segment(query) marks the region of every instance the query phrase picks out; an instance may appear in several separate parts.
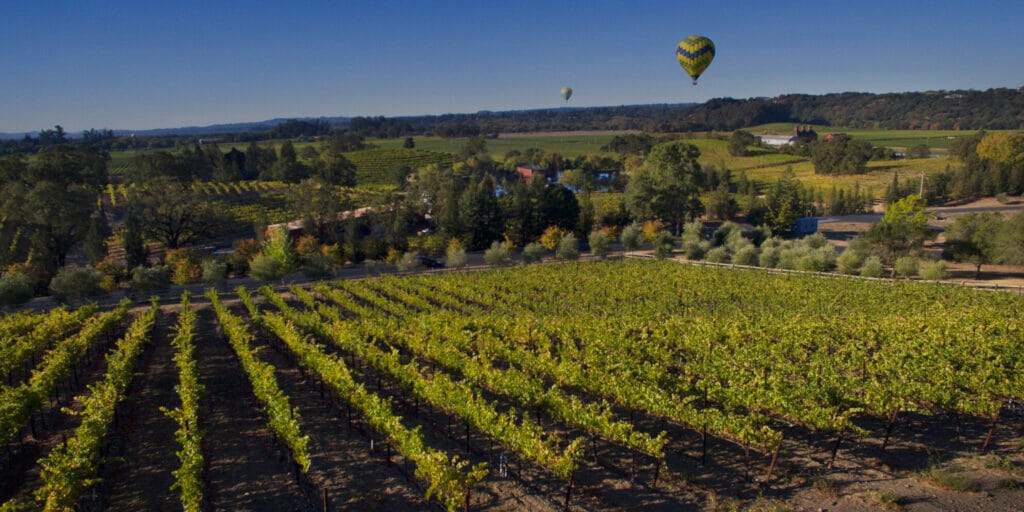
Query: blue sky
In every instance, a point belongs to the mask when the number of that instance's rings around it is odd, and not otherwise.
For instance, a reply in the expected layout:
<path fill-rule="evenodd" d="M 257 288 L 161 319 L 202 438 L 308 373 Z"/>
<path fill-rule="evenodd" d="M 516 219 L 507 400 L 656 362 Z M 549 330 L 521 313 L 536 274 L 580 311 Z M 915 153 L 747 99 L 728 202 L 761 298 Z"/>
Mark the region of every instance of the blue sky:
<path fill-rule="evenodd" d="M 0 25 L 0 131 L 21 132 L 62 124 L 68 131 L 96 127 L 138 129 L 260 120 L 274 117 L 421 114 L 560 107 L 559 87 L 570 84 L 575 90 L 571 106 L 693 102 L 713 98 L 852 91 L 884 92 L 964 88 L 1017 87 L 1024 84 L 1024 2 L 1004 1 L 720 1 L 554 1 L 378 2 L 351 0 L 324 2 L 229 2 L 181 0 L 169 2 L 55 2 L 42 0 L 6 3 Z M 703 34 L 716 42 L 717 57 L 695 88 L 674 60 L 675 43 L 691 34 Z"/>

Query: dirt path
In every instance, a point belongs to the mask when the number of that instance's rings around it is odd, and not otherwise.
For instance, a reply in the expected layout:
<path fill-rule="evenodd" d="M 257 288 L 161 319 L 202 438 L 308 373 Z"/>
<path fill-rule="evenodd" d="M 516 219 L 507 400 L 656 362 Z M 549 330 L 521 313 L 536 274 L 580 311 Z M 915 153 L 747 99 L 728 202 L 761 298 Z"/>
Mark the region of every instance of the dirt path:
<path fill-rule="evenodd" d="M 331 510 L 389 511 L 422 510 L 430 507 L 423 498 L 425 490 L 416 487 L 410 464 L 407 481 L 399 469 L 403 466 L 400 455 L 393 455 L 393 465 L 385 464 L 385 455 L 378 441 L 375 451 L 371 452 L 369 439 L 356 430 L 348 427 L 347 416 L 343 410 L 335 407 L 321 397 L 318 383 L 304 375 L 281 345 L 273 341 L 272 335 L 252 326 L 252 332 L 257 336 L 256 346 L 266 343 L 266 347 L 258 353 L 261 359 L 275 366 L 279 386 L 299 412 L 302 431 L 311 438 L 307 447 L 312 459 L 310 478 L 327 492 Z M 235 310 L 237 315 L 248 315 L 240 309 Z"/>
<path fill-rule="evenodd" d="M 174 440 L 177 424 L 162 412 L 160 408 L 172 409 L 180 405 L 175 389 L 178 381 L 177 370 L 173 362 L 174 349 L 171 344 L 178 316 L 176 312 L 166 308 L 158 316 L 151 343 L 136 366 L 138 376 L 127 392 L 127 398 L 119 408 L 118 414 L 123 420 L 111 436 L 110 455 L 120 458 L 119 462 L 107 466 L 103 473 L 105 509 L 124 510 L 170 511 L 180 509 L 177 491 L 170 490 L 174 480 L 172 473 L 180 464 L 176 455 L 177 445 Z"/>
<path fill-rule="evenodd" d="M 241 511 L 246 510 L 289 511 L 316 510 L 292 477 L 290 461 L 274 441 L 249 383 L 228 342 L 221 336 L 216 318 L 210 305 L 197 305 L 196 344 L 195 355 L 202 381 L 206 389 L 201 405 L 200 422 L 205 431 L 203 451 L 206 458 L 206 491 L 209 510 Z"/>

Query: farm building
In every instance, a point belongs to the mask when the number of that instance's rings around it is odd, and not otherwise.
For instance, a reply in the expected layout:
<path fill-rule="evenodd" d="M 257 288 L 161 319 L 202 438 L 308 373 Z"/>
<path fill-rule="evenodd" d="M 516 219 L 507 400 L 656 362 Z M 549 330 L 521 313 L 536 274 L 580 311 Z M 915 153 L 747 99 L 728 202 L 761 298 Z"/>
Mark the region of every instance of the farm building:
<path fill-rule="evenodd" d="M 811 126 L 807 126 L 795 125 L 793 131 L 788 134 L 780 135 L 767 134 L 757 135 L 763 145 L 771 147 L 778 147 L 790 145 L 801 140 L 809 142 L 817 139 L 817 134 Z"/>
<path fill-rule="evenodd" d="M 516 173 L 523 177 L 526 182 L 528 183 L 532 182 L 533 177 L 537 175 L 541 176 L 549 182 L 557 182 L 560 177 L 560 173 L 556 171 L 535 165 L 526 165 L 524 166 L 517 166 L 515 169 Z"/>

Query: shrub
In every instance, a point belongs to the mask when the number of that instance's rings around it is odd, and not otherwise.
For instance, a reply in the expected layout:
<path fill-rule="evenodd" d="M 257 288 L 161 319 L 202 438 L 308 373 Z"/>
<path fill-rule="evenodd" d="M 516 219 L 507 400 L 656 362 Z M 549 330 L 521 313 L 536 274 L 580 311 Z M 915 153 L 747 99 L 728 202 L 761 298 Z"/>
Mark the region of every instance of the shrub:
<path fill-rule="evenodd" d="M 401 256 L 396 264 L 398 271 L 410 271 L 419 268 L 422 264 L 419 258 L 419 252 L 411 251 L 405 253 Z"/>
<path fill-rule="evenodd" d="M 625 250 L 630 251 L 638 249 L 641 244 L 640 238 L 641 234 L 639 228 L 634 224 L 624 228 L 620 236 L 620 240 L 623 245 Z"/>
<path fill-rule="evenodd" d="M 294 271 L 298 266 L 297 258 L 287 233 L 282 229 L 274 229 L 269 231 L 260 254 L 264 259 L 268 258 L 276 261 L 276 265 L 268 266 L 265 261 L 261 261 L 262 268 L 260 272 L 268 270 L 272 267 L 276 268 L 277 277 L 281 277 Z M 253 264 L 255 260 L 250 263 L 250 271 Z"/>
<path fill-rule="evenodd" d="M 658 235 L 662 230 L 662 225 L 659 221 L 651 220 L 644 223 L 642 227 L 642 231 L 644 239 L 649 242 L 654 243 Z"/>
<path fill-rule="evenodd" d="M 95 268 L 106 276 L 110 277 L 117 282 L 128 278 L 128 271 L 124 264 L 114 259 L 108 257 L 96 264 Z"/>
<path fill-rule="evenodd" d="M 667 231 L 663 230 L 658 232 L 654 239 L 654 256 L 659 259 L 663 259 L 671 257 L 674 249 L 675 240 L 672 234 Z"/>
<path fill-rule="evenodd" d="M 508 251 L 503 243 L 499 241 L 494 241 L 490 248 L 485 251 L 484 259 L 487 264 L 496 266 L 509 264 L 512 261 Z"/>
<path fill-rule="evenodd" d="M 778 264 L 779 255 L 776 247 L 772 246 L 766 247 L 763 243 L 761 252 L 758 258 L 758 265 L 767 268 L 775 268 Z"/>
<path fill-rule="evenodd" d="M 27 301 L 32 298 L 34 294 L 32 284 L 29 278 L 25 274 L 18 272 L 8 273 L 0 277 L 0 305 L 4 305 L 19 304 Z"/>
<path fill-rule="evenodd" d="M 249 267 L 249 263 L 255 255 L 259 253 L 260 248 L 255 239 L 251 238 L 246 238 L 235 241 L 234 250 L 228 261 L 231 269 L 238 274 L 246 273 Z"/>
<path fill-rule="evenodd" d="M 737 230 L 731 233 L 727 238 L 724 245 L 726 247 L 730 254 L 735 254 L 748 247 L 754 247 L 753 243 L 743 235 L 741 231 Z"/>
<path fill-rule="evenodd" d="M 445 254 L 448 241 L 443 233 L 434 233 L 427 235 L 421 235 L 408 238 L 408 246 L 409 250 L 418 252 L 432 258 L 436 258 Z"/>
<path fill-rule="evenodd" d="M 603 259 L 608 253 L 610 249 L 611 237 L 606 232 L 599 230 L 590 233 L 588 238 L 591 254 Z"/>
<path fill-rule="evenodd" d="M 541 237 L 540 242 L 545 248 L 551 251 L 555 251 L 557 248 L 560 241 L 565 235 L 565 231 L 556 226 L 549 226 L 544 232 Z"/>
<path fill-rule="evenodd" d="M 580 252 L 579 254 L 578 242 L 576 238 L 572 233 L 567 233 L 560 241 L 556 253 L 559 258 L 566 260 L 573 260 L 578 259 Z"/>
<path fill-rule="evenodd" d="M 76 265 L 69 265 L 60 269 L 51 281 L 50 290 L 57 299 L 63 302 L 72 299 L 78 299 L 99 294 L 102 290 L 100 285 L 103 278 L 103 274 L 90 267 L 83 267 Z"/>
<path fill-rule="evenodd" d="M 797 268 L 804 271 L 823 272 L 830 270 L 835 262 L 835 255 L 831 248 L 825 247 L 814 250 L 807 248 L 803 249 L 803 255 L 799 257 L 796 263 Z"/>
<path fill-rule="evenodd" d="M 344 250 L 338 243 L 327 245 L 328 244 L 321 245 L 321 254 L 329 258 L 333 262 L 335 267 L 339 267 L 344 265 L 346 260 Z"/>
<path fill-rule="evenodd" d="M 864 263 L 866 255 L 859 251 L 848 248 L 837 257 L 837 266 L 839 271 L 844 274 L 856 275 Z"/>
<path fill-rule="evenodd" d="M 203 283 L 212 286 L 219 286 L 223 285 L 226 279 L 228 266 L 226 262 L 220 260 L 215 258 L 211 258 L 203 261 L 201 265 L 202 269 L 202 275 L 201 279 Z"/>
<path fill-rule="evenodd" d="M 827 239 L 822 233 L 815 233 L 804 237 L 801 241 L 802 243 L 814 249 L 818 249 L 827 246 L 829 243 Z"/>
<path fill-rule="evenodd" d="M 794 247 L 780 247 L 778 251 L 778 260 L 776 264 L 776 268 L 791 270 L 795 270 L 799 268 L 799 261 L 806 255 L 808 251 L 801 247 Z"/>
<path fill-rule="evenodd" d="M 884 267 L 880 259 L 876 256 L 870 256 L 865 259 L 863 266 L 862 264 L 860 275 L 862 276 L 875 278 L 880 277 L 884 274 Z"/>
<path fill-rule="evenodd" d="M 752 244 L 750 244 L 735 253 L 732 258 L 732 263 L 739 265 L 752 266 L 756 266 L 758 263 L 759 252 L 757 247 Z"/>
<path fill-rule="evenodd" d="M 754 245 L 759 246 L 765 241 L 772 237 L 771 229 L 767 224 L 763 224 L 753 229 L 751 233 L 751 240 Z"/>
<path fill-rule="evenodd" d="M 185 284 L 197 281 L 201 278 L 202 273 L 200 257 L 197 253 L 189 249 L 183 248 L 169 250 L 165 256 L 165 264 L 170 271 L 171 275 L 171 281 L 176 284 Z"/>
<path fill-rule="evenodd" d="M 320 252 L 317 252 L 308 257 L 301 269 L 304 275 L 311 278 L 324 278 L 332 276 L 335 268 L 335 262 L 328 256 Z"/>
<path fill-rule="evenodd" d="M 320 253 L 320 245 L 318 240 L 314 236 L 305 235 L 298 239 L 295 245 L 295 253 L 299 262 L 306 263 L 311 258 Z"/>
<path fill-rule="evenodd" d="M 706 242 L 687 241 L 682 244 L 682 249 L 685 255 L 688 260 L 701 260 L 704 256 L 706 252 Z"/>
<path fill-rule="evenodd" d="M 703 227 L 701 222 L 697 220 L 684 225 L 681 241 L 685 244 L 691 242 L 699 243 L 703 241 Z"/>
<path fill-rule="evenodd" d="M 145 291 L 162 289 L 167 287 L 169 283 L 169 271 L 164 267 L 157 266 L 148 268 L 141 265 L 132 270 L 132 281 L 131 285 L 132 289 Z"/>
<path fill-rule="evenodd" d="M 539 242 L 533 242 L 525 246 L 522 252 L 522 261 L 527 264 L 541 261 L 547 252 L 547 251 Z"/>
<path fill-rule="evenodd" d="M 728 250 L 724 246 L 720 246 L 714 248 L 707 252 L 705 256 L 705 260 L 710 262 L 717 263 L 729 263 L 731 259 Z"/>
<path fill-rule="evenodd" d="M 446 251 L 446 259 L 445 263 L 448 268 L 457 268 L 466 266 L 467 262 L 467 256 L 466 251 L 461 244 L 456 238 L 452 238 L 449 242 Z"/>
<path fill-rule="evenodd" d="M 285 273 L 281 262 L 276 258 L 260 253 L 255 256 L 249 263 L 249 273 L 253 278 L 263 281 L 267 281 L 281 278 Z"/>
<path fill-rule="evenodd" d="M 896 273 L 905 278 L 917 275 L 919 270 L 919 263 L 916 257 L 909 256 L 905 256 L 897 259 L 894 263 L 894 269 Z"/>
<path fill-rule="evenodd" d="M 402 256 L 403 252 L 396 248 L 390 248 L 387 252 L 386 256 L 383 260 L 388 264 L 393 265 L 397 265 Z"/>
<path fill-rule="evenodd" d="M 920 268 L 920 278 L 927 280 L 936 281 L 944 279 L 947 277 L 947 263 L 943 260 L 937 260 L 926 263 Z"/>
<path fill-rule="evenodd" d="M 725 245 L 728 239 L 733 236 L 742 236 L 742 233 L 738 225 L 730 221 L 725 221 L 713 233 L 711 239 L 712 245 L 716 247 L 718 246 Z"/>
<path fill-rule="evenodd" d="M 1000 192 L 995 195 L 996 200 L 1001 204 L 1008 204 L 1009 200 L 1008 195 L 1004 192 Z"/>

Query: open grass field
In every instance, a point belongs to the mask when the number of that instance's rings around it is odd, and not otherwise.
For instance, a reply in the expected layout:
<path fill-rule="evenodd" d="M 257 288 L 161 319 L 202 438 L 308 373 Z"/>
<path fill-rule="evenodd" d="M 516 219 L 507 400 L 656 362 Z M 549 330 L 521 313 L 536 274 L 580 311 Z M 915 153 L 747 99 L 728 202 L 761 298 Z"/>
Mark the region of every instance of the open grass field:
<path fill-rule="evenodd" d="M 867 141 L 877 146 L 883 146 L 893 148 L 907 148 L 920 144 L 924 144 L 931 148 L 939 150 L 948 149 L 952 141 L 959 137 L 974 134 L 975 130 L 890 130 L 834 127 L 819 125 L 811 125 L 821 137 L 829 133 L 845 133 L 854 139 Z M 784 134 L 792 131 L 794 123 L 774 123 L 745 128 L 750 132 L 756 134 L 766 133 L 775 134 Z M 998 132 L 1002 130 L 993 130 L 989 132 Z"/>
<path fill-rule="evenodd" d="M 726 140 L 695 137 L 684 140 L 701 148 L 701 163 L 705 165 L 724 166 L 734 172 L 745 170 L 749 178 L 763 183 L 777 179 L 791 165 L 798 179 L 813 187 L 826 188 L 852 186 L 856 183 L 880 193 L 891 180 L 894 171 L 902 177 L 917 176 L 941 171 L 953 163 L 946 157 L 872 162 L 868 163 L 869 173 L 837 177 L 816 175 L 810 162 L 798 156 L 779 154 L 763 150 L 751 156 L 735 157 L 728 154 Z M 414 137 L 415 150 L 402 149 L 403 139 L 368 139 L 375 149 L 345 154 L 358 166 L 358 185 L 375 185 L 389 183 L 393 170 L 406 166 L 414 168 L 431 163 L 446 163 L 467 142 L 465 138 Z M 514 150 L 523 151 L 533 148 L 559 153 L 568 158 L 590 154 L 605 154 L 599 149 L 613 138 L 615 134 L 582 132 L 577 134 L 504 134 L 497 139 L 487 139 L 486 146 L 495 159 L 502 160 L 507 152 Z M 841 131 L 856 138 L 891 147 L 907 147 L 921 143 L 928 144 L 940 154 L 947 148 L 952 137 L 962 136 L 973 132 L 944 130 L 879 130 L 845 129 L 816 126 L 820 134 Z M 112 152 L 111 173 L 116 175 L 129 165 L 137 151 Z M 777 123 L 749 128 L 754 133 L 785 133 L 792 129 L 792 124 Z M 296 143 L 297 152 L 306 146 L 319 147 L 320 142 Z M 233 145 L 223 143 L 222 149 L 227 152 Z M 278 147 L 280 141 L 262 143 Z"/>
<path fill-rule="evenodd" d="M 349 280 L 216 293 L 159 306 L 103 308 L 0 317 L 4 378 L 0 424 L 0 500 L 5 510 L 40 509 L 47 503 L 59 510 L 172 510 L 181 502 L 187 510 L 377 510 L 558 511 L 837 510 L 865 512 L 901 502 L 900 510 L 1014 510 L 1024 499 L 1024 459 L 1021 455 L 1024 387 L 1024 348 L 1019 344 L 1021 296 L 910 282 L 883 282 L 689 266 L 667 261 L 629 259 L 525 266 L 484 271 Z"/>
<path fill-rule="evenodd" d="M 496 158 L 503 158 L 506 153 L 513 150 L 524 151 L 529 148 L 538 148 L 547 152 L 555 152 L 569 158 L 591 154 L 602 154 L 601 147 L 611 141 L 614 135 L 606 133 L 598 134 L 587 133 L 577 134 L 541 134 L 534 135 L 526 134 L 502 134 L 496 139 L 486 139 L 487 150 Z M 457 153 L 466 140 L 459 138 L 451 139 L 433 137 L 414 137 L 416 149 Z M 369 142 L 381 148 L 401 148 L 404 139 L 370 139 Z"/>

